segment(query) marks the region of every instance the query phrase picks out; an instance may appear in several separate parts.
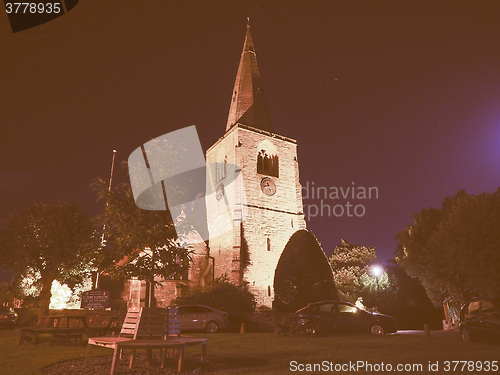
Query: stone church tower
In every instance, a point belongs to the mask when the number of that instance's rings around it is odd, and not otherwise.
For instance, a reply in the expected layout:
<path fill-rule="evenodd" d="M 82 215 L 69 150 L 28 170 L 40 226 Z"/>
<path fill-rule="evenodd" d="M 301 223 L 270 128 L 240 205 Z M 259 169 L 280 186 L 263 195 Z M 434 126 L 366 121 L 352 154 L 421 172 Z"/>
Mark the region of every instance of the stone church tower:
<path fill-rule="evenodd" d="M 259 71 L 249 26 L 247 26 L 246 36 L 233 91 L 225 134 L 206 151 L 206 172 L 205 201 L 206 215 L 203 219 L 202 233 L 194 229 L 183 235 L 193 253 L 189 269 L 180 279 L 158 280 L 155 292 L 158 307 L 167 307 L 176 298 L 192 287 L 203 287 L 214 278 L 226 275 L 233 284 L 246 288 L 255 296 L 258 306 L 263 306 L 280 308 L 288 304 L 288 310 L 303 306 L 307 299 L 327 299 L 336 295 L 331 268 L 325 255 L 315 237 L 306 230 L 297 155 L 297 142 L 293 139 L 274 133 Z M 130 307 L 143 305 L 146 297 L 145 281 L 127 280 L 121 295 Z M 289 279 L 301 278 L 301 285 L 290 288 Z M 208 248 L 206 241 L 208 228 Z"/>
<path fill-rule="evenodd" d="M 281 255 L 291 236 L 299 230 L 307 228 L 304 219 L 296 140 L 274 133 L 263 88 L 249 26 L 247 26 L 246 36 L 234 87 L 225 134 L 206 151 L 207 171 L 207 207 L 210 255 L 214 258 L 215 278 L 226 274 L 234 284 L 247 287 L 256 297 L 258 306 L 271 306 L 274 298 L 273 288 L 275 271 Z M 225 223 L 222 217 L 230 218 Z"/>

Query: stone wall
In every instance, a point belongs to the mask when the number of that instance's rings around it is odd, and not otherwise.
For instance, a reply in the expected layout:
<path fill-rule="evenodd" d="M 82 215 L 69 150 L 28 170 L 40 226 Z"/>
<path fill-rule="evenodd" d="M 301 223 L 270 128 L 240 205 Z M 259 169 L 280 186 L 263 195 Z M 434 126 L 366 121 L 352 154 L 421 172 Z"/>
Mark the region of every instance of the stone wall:
<path fill-rule="evenodd" d="M 189 281 L 177 280 L 165 280 L 157 279 L 158 285 L 155 286 L 155 295 L 157 307 L 169 307 L 174 299 L 182 294 L 185 289 L 189 287 Z M 144 280 L 130 279 L 126 281 L 124 289 L 123 298 L 127 303 L 127 308 L 141 307 L 145 306 L 146 290 L 146 283 Z"/>
<path fill-rule="evenodd" d="M 207 180 L 207 192 L 216 191 L 220 184 L 224 185 L 224 199 L 207 199 L 207 210 L 210 216 L 209 221 L 216 223 L 209 228 L 210 236 L 210 253 L 215 259 L 215 277 L 225 273 L 229 275 L 232 282 L 238 285 L 246 284 L 251 292 L 256 295 L 258 305 L 272 307 L 274 272 L 282 252 L 291 235 L 298 230 L 306 228 L 302 207 L 301 187 L 299 177 L 296 142 L 291 139 L 237 124 L 207 151 L 207 164 L 209 168 Z M 279 164 L 279 177 L 257 173 L 257 155 L 262 147 L 272 147 L 272 151 L 277 153 Z M 270 197 L 261 190 L 261 180 L 266 177 L 271 178 L 276 186 L 276 193 Z M 219 218 L 228 213 L 233 223 L 232 231 L 219 234 L 220 229 L 224 224 Z M 213 166 L 224 161 L 228 163 L 225 177 L 218 180 Z"/>

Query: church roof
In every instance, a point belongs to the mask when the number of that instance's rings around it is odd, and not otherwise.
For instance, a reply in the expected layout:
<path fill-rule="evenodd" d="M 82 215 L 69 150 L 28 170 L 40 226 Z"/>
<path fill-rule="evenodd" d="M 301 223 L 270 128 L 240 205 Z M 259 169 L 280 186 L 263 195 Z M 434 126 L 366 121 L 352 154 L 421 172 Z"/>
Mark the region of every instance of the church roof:
<path fill-rule="evenodd" d="M 242 124 L 266 131 L 273 132 L 267 103 L 264 92 L 258 67 L 256 55 L 250 31 L 250 26 L 247 24 L 247 32 L 235 82 L 227 124 L 226 131 L 237 123 Z"/>

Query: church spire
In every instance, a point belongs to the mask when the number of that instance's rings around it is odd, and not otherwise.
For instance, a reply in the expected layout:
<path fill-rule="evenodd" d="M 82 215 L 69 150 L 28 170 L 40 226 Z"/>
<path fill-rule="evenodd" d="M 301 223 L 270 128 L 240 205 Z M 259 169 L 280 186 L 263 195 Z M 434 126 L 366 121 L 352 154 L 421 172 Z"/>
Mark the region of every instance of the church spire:
<path fill-rule="evenodd" d="M 230 129 L 234 124 L 239 123 L 263 130 L 273 132 L 271 124 L 269 112 L 263 89 L 259 71 L 254 47 L 250 31 L 249 21 L 247 18 L 247 27 L 246 36 L 233 91 L 232 99 L 227 124 L 226 131 Z"/>

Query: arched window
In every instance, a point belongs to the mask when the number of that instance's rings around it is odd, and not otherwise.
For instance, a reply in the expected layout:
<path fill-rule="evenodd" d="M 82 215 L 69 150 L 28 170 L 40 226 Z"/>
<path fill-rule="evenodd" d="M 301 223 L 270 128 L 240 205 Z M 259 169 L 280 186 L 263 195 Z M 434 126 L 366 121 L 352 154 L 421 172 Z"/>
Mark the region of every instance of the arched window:
<path fill-rule="evenodd" d="M 276 177 L 279 177 L 279 171 L 278 156 L 275 154 L 271 154 L 267 151 L 265 149 L 261 149 L 258 154 L 257 159 L 257 173 L 263 174 Z"/>

